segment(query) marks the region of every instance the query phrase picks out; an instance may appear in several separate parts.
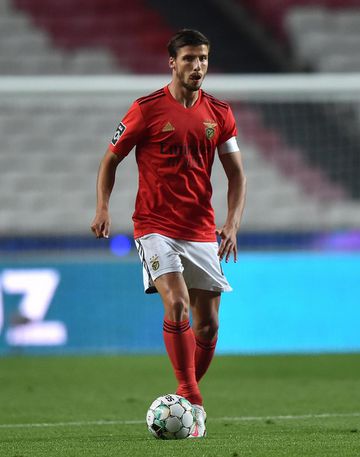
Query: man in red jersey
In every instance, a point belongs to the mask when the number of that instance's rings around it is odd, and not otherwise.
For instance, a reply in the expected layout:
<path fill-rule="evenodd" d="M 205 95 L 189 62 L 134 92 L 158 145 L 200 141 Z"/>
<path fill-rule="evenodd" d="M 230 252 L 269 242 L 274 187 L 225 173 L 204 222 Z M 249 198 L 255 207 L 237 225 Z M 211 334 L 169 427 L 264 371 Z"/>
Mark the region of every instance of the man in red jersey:
<path fill-rule="evenodd" d="M 168 44 L 169 58 L 172 79 L 169 85 L 135 101 L 119 125 L 100 165 L 97 183 L 97 202 L 96 215 L 91 227 L 97 238 L 108 237 L 110 232 L 109 201 L 115 180 L 116 167 L 134 147 L 139 173 L 139 185 L 133 217 L 135 242 L 143 265 L 144 288 L 146 293 L 159 292 L 164 305 L 164 342 L 178 382 L 177 394 L 184 396 L 194 405 L 197 423 L 192 436 L 197 437 L 205 436 L 205 413 L 198 383 L 207 370 L 213 357 L 217 340 L 219 307 L 221 292 L 231 290 L 219 263 L 224 257 L 227 263 L 232 253 L 236 263 L 237 257 L 236 237 L 244 206 L 246 181 L 244 176 L 240 152 L 237 145 L 235 120 L 229 105 L 213 97 L 200 89 L 208 68 L 209 40 L 198 31 L 185 29 L 175 34 Z M 214 214 L 211 204 L 212 187 L 210 177 L 216 149 L 228 179 L 228 214 L 222 229 L 216 230 Z M 189 322 L 190 309 L 192 314 L 192 328 Z M 218 246 L 216 233 L 222 240 Z"/>

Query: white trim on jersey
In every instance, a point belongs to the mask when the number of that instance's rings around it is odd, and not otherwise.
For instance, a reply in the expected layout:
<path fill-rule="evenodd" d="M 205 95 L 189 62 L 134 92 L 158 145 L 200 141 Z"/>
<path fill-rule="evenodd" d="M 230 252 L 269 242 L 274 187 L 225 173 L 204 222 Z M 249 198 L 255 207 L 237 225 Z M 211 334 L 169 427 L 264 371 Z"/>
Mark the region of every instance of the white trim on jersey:
<path fill-rule="evenodd" d="M 239 147 L 238 146 L 236 137 L 232 137 L 229 139 L 224 143 L 218 146 L 218 153 L 221 154 L 227 153 L 231 153 L 239 151 Z"/>

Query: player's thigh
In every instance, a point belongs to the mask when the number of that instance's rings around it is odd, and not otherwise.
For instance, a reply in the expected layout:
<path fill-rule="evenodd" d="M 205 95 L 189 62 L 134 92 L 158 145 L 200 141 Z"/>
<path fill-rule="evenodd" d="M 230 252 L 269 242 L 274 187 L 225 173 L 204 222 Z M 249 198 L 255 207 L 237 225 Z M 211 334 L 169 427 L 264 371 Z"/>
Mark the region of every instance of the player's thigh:
<path fill-rule="evenodd" d="M 193 326 L 194 332 L 200 336 L 205 336 L 215 334 L 217 333 L 219 322 L 219 312 L 221 293 L 216 291 L 211 291 L 192 288 L 189 291 L 190 302 L 193 321 Z"/>
<path fill-rule="evenodd" d="M 189 304 L 190 300 L 188 291 L 182 273 L 178 272 L 169 272 L 171 273 L 166 273 L 158 277 L 154 282 L 155 286 L 161 297 L 164 305 L 165 315 L 169 320 L 177 321 L 186 320 L 189 316 Z"/>
<path fill-rule="evenodd" d="M 217 253 L 218 251 L 218 246 L 216 242 L 182 242 L 183 252 L 181 257 L 184 268 L 183 275 L 188 288 L 189 289 L 197 289 L 201 291 L 208 291 L 219 292 L 232 290 L 226 278 L 223 273 Z M 205 301 L 208 297 L 204 297 Z M 210 294 L 210 299 L 212 298 Z"/>
<path fill-rule="evenodd" d="M 153 293 L 156 291 L 155 282 L 157 278 L 167 273 L 183 272 L 183 266 L 174 240 L 159 234 L 151 233 L 135 240 L 136 247 L 143 266 L 143 275 L 144 289 L 146 293 Z"/>

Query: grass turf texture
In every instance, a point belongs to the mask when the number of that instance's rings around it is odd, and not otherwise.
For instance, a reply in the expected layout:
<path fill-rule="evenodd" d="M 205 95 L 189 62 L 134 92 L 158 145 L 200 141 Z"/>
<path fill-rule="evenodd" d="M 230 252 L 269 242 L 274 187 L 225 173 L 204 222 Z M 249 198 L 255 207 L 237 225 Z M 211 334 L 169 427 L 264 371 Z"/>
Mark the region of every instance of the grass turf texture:
<path fill-rule="evenodd" d="M 166 356 L 60 357 L 11 357 L 0 360 L 0 457 L 85 456 L 172 456 L 213 457 L 217 456 L 318 457 L 360 456 L 360 355 L 348 355 L 243 357 L 217 357 L 202 385 L 208 417 L 208 438 L 200 440 L 160 441 L 151 437 L 145 427 L 145 413 L 152 400 L 158 396 L 173 391 L 175 383 Z"/>

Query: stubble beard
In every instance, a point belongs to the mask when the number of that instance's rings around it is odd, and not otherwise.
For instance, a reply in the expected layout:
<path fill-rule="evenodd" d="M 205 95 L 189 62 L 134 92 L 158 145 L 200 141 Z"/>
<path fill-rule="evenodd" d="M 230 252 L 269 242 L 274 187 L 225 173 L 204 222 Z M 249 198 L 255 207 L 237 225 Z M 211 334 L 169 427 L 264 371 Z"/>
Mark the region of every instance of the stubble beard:
<path fill-rule="evenodd" d="M 196 85 L 196 86 L 185 83 L 187 82 L 182 82 L 183 87 L 190 91 L 195 92 L 199 90 L 201 86 L 201 83 Z"/>
<path fill-rule="evenodd" d="M 203 78 L 197 81 L 195 80 L 193 81 L 197 84 L 194 85 L 186 82 L 183 76 L 179 74 L 178 73 L 178 77 L 182 86 L 189 91 L 194 92 L 198 91 L 201 87 L 205 75 L 204 74 Z"/>

